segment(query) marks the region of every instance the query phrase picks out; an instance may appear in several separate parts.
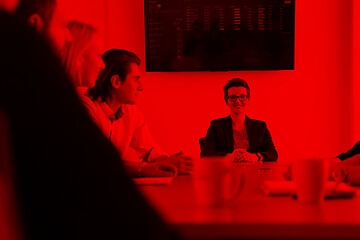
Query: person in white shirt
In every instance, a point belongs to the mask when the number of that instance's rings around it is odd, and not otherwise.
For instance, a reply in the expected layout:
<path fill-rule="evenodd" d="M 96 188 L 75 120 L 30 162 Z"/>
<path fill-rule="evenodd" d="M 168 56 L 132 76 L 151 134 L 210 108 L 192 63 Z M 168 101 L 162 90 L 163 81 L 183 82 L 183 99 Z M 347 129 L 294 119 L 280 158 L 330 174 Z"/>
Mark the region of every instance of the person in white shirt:
<path fill-rule="evenodd" d="M 87 99 L 83 99 L 84 104 L 88 109 L 90 115 L 109 140 L 113 143 L 128 166 L 136 166 L 140 169 L 152 163 L 168 163 L 176 166 L 179 174 L 187 174 L 192 172 L 192 161 L 190 157 L 185 156 L 181 153 L 169 156 L 163 152 L 163 151 L 153 140 L 145 120 L 142 114 L 136 106 L 139 96 L 143 89 L 140 79 L 140 69 L 139 71 L 140 59 L 135 54 L 125 50 L 117 49 L 110 49 L 102 55 L 105 64 L 105 68 L 100 74 L 96 82 L 94 87 L 89 89 L 86 93 Z M 140 171 L 139 175 L 144 175 Z"/>
<path fill-rule="evenodd" d="M 98 109 L 90 99 L 84 95 L 89 87 L 94 87 L 96 78 L 101 71 L 105 66 L 101 56 L 102 50 L 99 32 L 91 25 L 77 21 L 70 21 L 67 26 L 72 36 L 72 41 L 66 43 L 62 51 L 62 60 L 78 94 L 87 108 L 88 109 Z M 131 176 L 171 176 L 176 175 L 176 168 L 166 163 L 153 163 L 143 164 L 130 161 L 123 161 L 128 168 Z M 109 136 L 108 128 L 107 128 L 100 123 L 100 127 L 108 138 Z M 131 120 L 127 127 L 128 132 L 133 128 Z M 102 111 L 97 112 L 97 118 L 100 120 L 102 116 Z M 124 138 L 113 142 L 124 141 L 128 143 Z M 105 121 L 94 121 L 98 123 L 107 122 Z M 126 149 L 121 149 L 121 152 L 126 152 Z M 94 114 L 90 114 L 95 120 Z M 128 114 L 124 116 L 130 116 Z M 125 156 L 123 153 L 121 156 Z"/>

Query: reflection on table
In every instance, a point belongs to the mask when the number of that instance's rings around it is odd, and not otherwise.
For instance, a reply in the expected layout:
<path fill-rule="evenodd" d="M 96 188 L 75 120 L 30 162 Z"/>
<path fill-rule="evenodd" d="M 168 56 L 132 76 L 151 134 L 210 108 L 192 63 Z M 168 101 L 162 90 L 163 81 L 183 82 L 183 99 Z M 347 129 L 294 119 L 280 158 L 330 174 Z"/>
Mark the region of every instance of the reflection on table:
<path fill-rule="evenodd" d="M 235 200 L 220 207 L 214 207 L 210 208 L 197 206 L 194 192 L 193 175 L 177 176 L 170 185 L 161 185 L 139 186 L 138 188 L 166 221 L 190 239 L 235 239 L 239 238 L 274 239 L 360 239 L 360 202 L 358 197 L 343 199 L 330 199 L 321 204 L 302 204 L 289 196 L 265 196 L 259 189 L 260 184 L 265 180 L 283 180 L 282 173 L 286 170 L 287 166 L 274 163 L 257 163 L 253 164 L 236 164 L 237 170 L 245 172 L 245 185 L 243 191 Z"/>

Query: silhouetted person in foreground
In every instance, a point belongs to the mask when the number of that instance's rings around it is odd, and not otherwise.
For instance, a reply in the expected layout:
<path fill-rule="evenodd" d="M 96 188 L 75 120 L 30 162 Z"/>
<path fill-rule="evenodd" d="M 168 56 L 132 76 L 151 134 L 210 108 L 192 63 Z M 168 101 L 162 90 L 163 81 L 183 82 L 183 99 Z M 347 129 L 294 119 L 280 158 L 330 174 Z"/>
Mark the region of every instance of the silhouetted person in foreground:
<path fill-rule="evenodd" d="M 137 191 L 126 172 L 117 152 L 91 120 L 76 94 L 57 57 L 53 54 L 52 49 L 41 36 L 24 24 L 15 22 L 13 17 L 0 10 L 0 73 L 0 108 L 6 115 L 10 123 L 10 131 L 12 139 L 16 197 L 25 239 L 171 239 L 178 238 L 154 211 Z"/>

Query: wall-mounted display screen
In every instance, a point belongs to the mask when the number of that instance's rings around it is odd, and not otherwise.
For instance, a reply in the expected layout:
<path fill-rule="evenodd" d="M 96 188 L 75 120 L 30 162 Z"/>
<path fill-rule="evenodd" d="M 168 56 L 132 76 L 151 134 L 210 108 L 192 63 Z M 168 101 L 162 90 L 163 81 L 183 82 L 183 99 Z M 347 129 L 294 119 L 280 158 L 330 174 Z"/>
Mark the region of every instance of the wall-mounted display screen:
<path fill-rule="evenodd" d="M 295 18 L 295 0 L 145 0 L 145 31 L 146 53 L 146 70 L 152 72 L 195 71 L 226 71 L 249 70 L 294 70 L 294 40 Z"/>

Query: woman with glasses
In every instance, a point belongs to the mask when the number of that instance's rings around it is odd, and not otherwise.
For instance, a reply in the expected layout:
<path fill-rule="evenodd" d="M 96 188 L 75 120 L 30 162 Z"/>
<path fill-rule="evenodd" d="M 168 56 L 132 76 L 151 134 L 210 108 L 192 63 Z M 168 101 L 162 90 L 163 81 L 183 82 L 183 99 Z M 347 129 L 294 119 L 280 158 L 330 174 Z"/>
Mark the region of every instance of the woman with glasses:
<path fill-rule="evenodd" d="M 248 84 L 243 79 L 235 78 L 227 83 L 224 87 L 224 97 L 226 104 L 229 108 L 231 114 L 227 117 L 218 119 L 211 121 L 211 125 L 208 130 L 205 138 L 201 140 L 201 156 L 233 154 L 234 161 L 244 162 L 267 161 L 276 161 L 278 157 L 276 150 L 269 131 L 265 122 L 257 120 L 251 119 L 245 114 L 250 100 L 250 90 Z"/>

